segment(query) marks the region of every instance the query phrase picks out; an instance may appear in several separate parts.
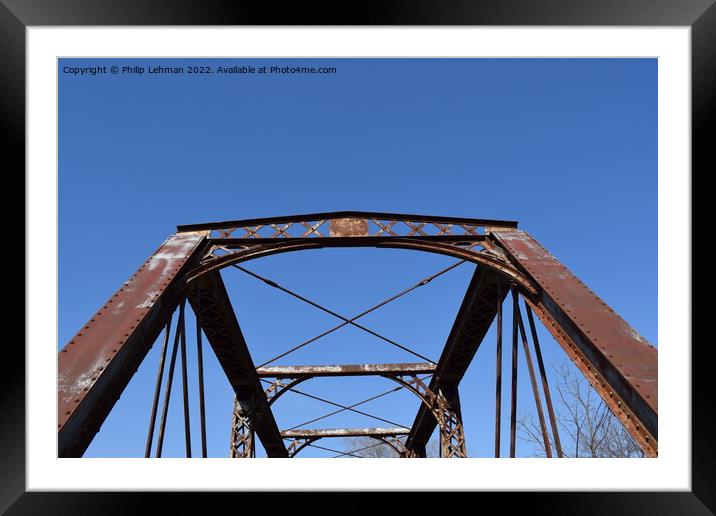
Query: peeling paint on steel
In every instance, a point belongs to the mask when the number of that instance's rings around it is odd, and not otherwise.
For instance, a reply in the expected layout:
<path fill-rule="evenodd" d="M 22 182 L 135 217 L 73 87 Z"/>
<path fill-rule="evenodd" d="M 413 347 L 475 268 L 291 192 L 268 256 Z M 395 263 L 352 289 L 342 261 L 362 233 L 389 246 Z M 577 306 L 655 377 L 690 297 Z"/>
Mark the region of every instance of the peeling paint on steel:
<path fill-rule="evenodd" d="M 356 375 L 405 374 L 430 373 L 435 371 L 436 365 L 427 362 L 422 363 L 382 364 L 358 364 L 336 365 L 312 365 L 290 366 L 271 366 L 258 368 L 257 372 L 261 377 L 292 378 L 303 376 L 347 376 Z"/>
<path fill-rule="evenodd" d="M 343 437 L 366 436 L 389 436 L 406 435 L 410 432 L 410 428 L 400 427 L 391 427 L 387 428 L 349 428 L 327 429 L 298 429 L 283 431 L 281 433 L 281 438 L 306 438 L 329 437 Z"/>
<path fill-rule="evenodd" d="M 147 315 L 161 297 L 186 261 L 205 237 L 208 232 L 188 232 L 173 235 L 167 239 L 151 257 L 106 302 L 58 354 L 58 428 L 62 428 L 71 417 L 103 374 L 113 367 L 113 361 L 119 355 L 128 339 L 142 324 Z"/>
<path fill-rule="evenodd" d="M 331 237 L 357 237 L 368 236 L 369 232 L 368 222 L 367 219 L 361 218 L 337 218 L 330 221 L 329 228 L 329 233 Z"/>
<path fill-rule="evenodd" d="M 562 312 L 565 318 L 578 332 L 580 342 L 586 343 L 585 353 L 590 354 L 595 367 L 604 370 L 605 377 L 610 378 L 607 368 L 616 372 L 623 378 L 618 381 L 632 389 L 654 412 L 658 409 L 658 375 L 657 350 L 611 308 L 525 231 L 515 229 L 493 232 L 496 238 L 541 288 L 543 302 Z M 610 381 L 617 381 L 615 376 Z"/>

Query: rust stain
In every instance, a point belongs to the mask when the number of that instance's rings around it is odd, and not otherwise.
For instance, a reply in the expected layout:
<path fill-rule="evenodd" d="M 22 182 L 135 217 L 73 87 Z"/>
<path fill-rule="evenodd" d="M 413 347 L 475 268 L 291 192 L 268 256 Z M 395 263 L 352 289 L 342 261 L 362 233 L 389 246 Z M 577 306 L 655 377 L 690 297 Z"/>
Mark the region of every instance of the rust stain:
<path fill-rule="evenodd" d="M 543 290 L 552 301 L 563 310 L 566 316 L 577 328 L 603 363 L 608 363 L 616 369 L 631 387 L 656 412 L 658 404 L 658 394 L 657 389 L 658 375 L 657 351 L 610 307 L 526 232 L 521 230 L 509 230 L 494 233 L 498 239 Z"/>
<path fill-rule="evenodd" d="M 62 427 L 72 415 L 90 390 L 120 352 L 127 339 L 139 326 L 196 247 L 205 236 L 207 232 L 178 233 L 168 238 L 131 278 L 105 303 L 58 354 L 58 428 Z"/>
<path fill-rule="evenodd" d="M 359 218 L 337 218 L 330 221 L 330 226 L 329 233 L 331 237 L 357 237 L 368 236 L 369 232 L 367 219 Z"/>

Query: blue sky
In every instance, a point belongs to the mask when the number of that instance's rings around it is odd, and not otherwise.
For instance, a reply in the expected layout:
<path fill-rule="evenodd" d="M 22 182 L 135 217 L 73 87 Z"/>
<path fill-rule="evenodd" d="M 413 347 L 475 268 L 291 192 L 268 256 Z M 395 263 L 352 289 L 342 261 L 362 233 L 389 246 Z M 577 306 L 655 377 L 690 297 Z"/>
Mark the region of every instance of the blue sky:
<path fill-rule="evenodd" d="M 652 343 L 657 346 L 657 60 L 651 59 L 285 59 L 270 60 L 62 59 L 59 63 L 59 349 L 179 224 L 337 210 L 399 212 L 516 220 Z M 327 249 L 273 256 L 245 264 L 250 268 L 344 315 L 353 315 L 455 261 L 447 257 L 399 250 Z M 340 322 L 232 268 L 222 272 L 256 364 Z M 437 360 L 473 270 L 468 263 L 364 319 L 361 323 Z M 156 343 L 85 455 L 89 457 L 142 456 L 160 345 Z M 491 456 L 494 403 L 494 332 L 489 333 L 460 387 L 469 455 Z M 415 361 L 413 357 L 353 328 L 345 328 L 276 363 L 291 364 Z M 270 65 L 335 66 L 338 73 L 327 75 L 72 75 L 61 72 L 64 66 L 120 65 Z M 232 392 L 209 346 L 205 347 L 209 456 L 227 457 Z M 388 379 L 314 379 L 298 389 L 348 405 L 395 387 Z M 274 406 L 280 428 L 292 427 L 335 408 L 289 393 Z M 418 406 L 417 399 L 402 391 L 359 407 L 381 417 L 410 426 Z M 164 455 L 184 456 L 181 408 L 177 374 Z M 319 422 L 314 427 L 386 426 L 378 421 L 346 412 Z M 195 456 L 199 451 L 194 342 L 189 340 L 191 406 Z M 541 332 L 546 362 L 558 362 L 564 354 L 546 332 Z M 532 406 L 528 377 L 521 375 L 520 411 L 529 412 Z M 307 448 L 300 456 L 331 456 L 328 452 Z M 344 442 L 325 440 L 316 444 L 343 450 Z M 503 422 L 508 420 L 508 390 L 503 391 Z"/>

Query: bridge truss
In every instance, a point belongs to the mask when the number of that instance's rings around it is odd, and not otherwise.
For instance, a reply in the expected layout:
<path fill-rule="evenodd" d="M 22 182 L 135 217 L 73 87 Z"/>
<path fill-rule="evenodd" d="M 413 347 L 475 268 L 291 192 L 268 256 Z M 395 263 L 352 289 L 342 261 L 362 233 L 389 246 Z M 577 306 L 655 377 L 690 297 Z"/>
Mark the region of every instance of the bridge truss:
<path fill-rule="evenodd" d="M 144 456 L 161 456 L 176 364 L 180 361 L 187 457 L 192 455 L 188 399 L 185 319 L 187 302 L 195 316 L 202 456 L 206 457 L 203 369 L 203 336 L 209 342 L 235 394 L 228 455 L 237 458 L 255 458 L 257 437 L 269 457 L 293 457 L 320 439 L 367 435 L 392 448 L 402 458 L 424 457 L 429 436 L 438 428 L 441 457 L 468 457 L 458 387 L 490 327 L 496 323 L 495 456 L 500 454 L 502 376 L 503 304 L 511 303 L 510 456 L 515 456 L 518 353 L 524 353 L 547 456 L 563 456 L 559 434 L 536 327 L 540 321 L 648 456 L 657 456 L 657 351 L 534 238 L 511 221 L 364 212 L 333 212 L 180 226 L 108 300 L 58 353 L 58 456 L 81 457 L 155 341 L 164 333 Z M 241 263 L 274 254 L 328 247 L 378 247 L 406 249 L 449 255 L 459 261 L 354 317 L 339 314 L 245 268 Z M 295 386 L 314 377 L 384 376 L 421 400 L 412 427 L 279 430 L 271 405 L 286 392 L 299 392 Z M 258 366 L 254 363 L 219 271 L 232 266 L 341 320 L 335 327 Z M 465 262 L 477 265 L 437 363 L 361 324 L 361 318 Z M 394 364 L 356 364 L 301 366 L 270 366 L 273 362 L 348 324 L 415 355 L 421 362 Z M 324 400 L 345 410 L 361 413 L 357 408 Z"/>

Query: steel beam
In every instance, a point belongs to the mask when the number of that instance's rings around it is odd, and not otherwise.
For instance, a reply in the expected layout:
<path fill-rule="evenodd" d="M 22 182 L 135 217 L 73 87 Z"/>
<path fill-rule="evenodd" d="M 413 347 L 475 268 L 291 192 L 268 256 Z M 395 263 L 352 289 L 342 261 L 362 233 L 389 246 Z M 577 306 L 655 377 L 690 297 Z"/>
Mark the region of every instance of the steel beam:
<path fill-rule="evenodd" d="M 187 292 L 188 299 L 206 336 L 216 355 L 234 391 L 242 412 L 251 422 L 252 427 L 261 441 L 268 457 L 287 457 L 288 455 L 262 387 L 243 335 L 222 279 L 218 272 L 210 272 L 192 282 Z"/>
<path fill-rule="evenodd" d="M 549 330 L 646 453 L 653 456 L 657 454 L 658 386 L 658 352 L 649 343 L 550 253 L 525 231 L 514 229 L 498 229 L 491 233 L 503 247 L 513 262 L 526 272 L 540 288 L 538 294 L 530 303 L 545 326 Z"/>
<path fill-rule="evenodd" d="M 345 236 L 315 237 L 310 238 L 310 243 L 318 246 L 333 247 L 351 247 L 364 246 L 369 247 L 389 244 L 393 241 L 407 240 L 425 242 L 472 244 L 484 242 L 486 239 L 485 235 L 475 234 L 466 234 L 464 235 L 427 235 L 409 236 L 375 236 L 367 235 Z M 254 245 L 275 243 L 277 238 L 265 237 L 237 238 L 211 238 L 211 244 L 228 249 L 241 249 L 249 245 Z M 307 237 L 288 237 L 279 238 L 283 243 L 299 243 L 307 241 Z"/>
<path fill-rule="evenodd" d="M 206 232 L 190 232 L 172 235 L 155 252 L 90 319 L 58 354 L 58 457 L 81 457 L 166 323 L 177 304 L 183 289 L 182 273 L 197 264 L 206 244 Z"/>
<path fill-rule="evenodd" d="M 291 438 L 296 439 L 315 439 L 331 437 L 356 437 L 360 436 L 377 437 L 391 437 L 401 435 L 407 435 L 411 430 L 404 427 L 390 427 L 388 428 L 350 428 L 328 429 L 298 429 L 282 431 L 280 436 L 287 439 Z"/>
<path fill-rule="evenodd" d="M 399 364 L 361 364 L 339 365 L 312 365 L 290 366 L 270 366 L 257 368 L 258 377 L 283 378 L 297 378 L 305 376 L 314 377 L 353 376 L 383 375 L 387 374 L 400 375 L 429 374 L 435 372 L 436 366 L 430 363 L 403 363 Z"/>
<path fill-rule="evenodd" d="M 472 278 L 428 388 L 434 392 L 452 392 L 460 382 L 496 315 L 498 300 L 501 304 L 508 288 L 497 289 L 502 280 L 499 274 L 485 267 L 478 267 Z M 427 406 L 421 403 L 405 447 L 421 455 L 438 422 Z"/>
<path fill-rule="evenodd" d="M 457 225 L 501 227 L 510 228 L 517 227 L 517 222 L 513 221 L 422 215 L 356 211 L 339 211 L 263 218 L 248 219 L 185 225 L 178 226 L 178 231 L 223 230 L 238 228 L 247 228 L 272 225 L 281 227 L 286 224 L 306 222 L 343 220 L 347 219 L 360 220 L 370 220 L 409 221 L 429 224 L 436 223 L 444 225 Z"/>

